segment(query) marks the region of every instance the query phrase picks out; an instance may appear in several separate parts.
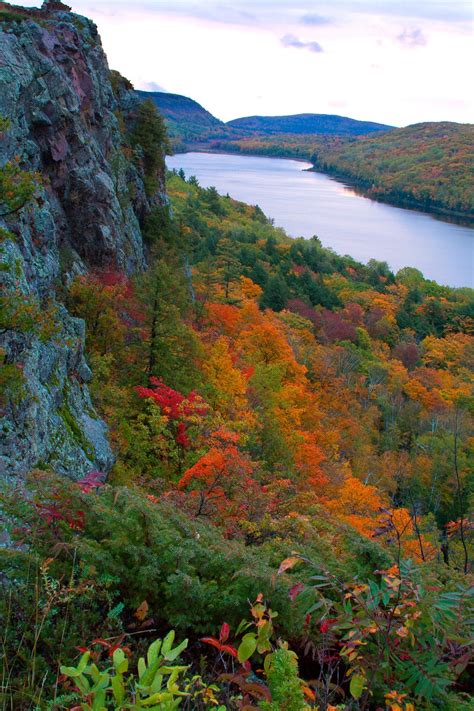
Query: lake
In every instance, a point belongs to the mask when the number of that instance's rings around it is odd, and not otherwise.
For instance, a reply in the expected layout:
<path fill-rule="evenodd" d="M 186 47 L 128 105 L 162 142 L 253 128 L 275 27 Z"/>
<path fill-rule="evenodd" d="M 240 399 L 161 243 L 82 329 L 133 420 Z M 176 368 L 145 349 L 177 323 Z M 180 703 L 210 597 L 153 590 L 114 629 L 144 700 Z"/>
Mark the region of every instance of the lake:
<path fill-rule="evenodd" d="M 191 152 L 168 157 L 166 163 L 169 168 L 183 169 L 187 177 L 195 175 L 203 187 L 215 186 L 220 193 L 251 204 L 258 204 L 266 215 L 274 219 L 275 225 L 284 228 L 289 236 L 308 238 L 316 234 L 325 247 L 330 247 L 340 254 L 347 254 L 365 263 L 371 258 L 387 262 L 395 272 L 406 265 L 418 268 L 426 277 L 451 286 L 474 286 L 474 229 L 448 222 L 425 213 L 396 207 L 375 201 L 357 194 L 348 186 L 321 173 L 307 171 L 311 164 L 293 160 L 273 158 Z"/>

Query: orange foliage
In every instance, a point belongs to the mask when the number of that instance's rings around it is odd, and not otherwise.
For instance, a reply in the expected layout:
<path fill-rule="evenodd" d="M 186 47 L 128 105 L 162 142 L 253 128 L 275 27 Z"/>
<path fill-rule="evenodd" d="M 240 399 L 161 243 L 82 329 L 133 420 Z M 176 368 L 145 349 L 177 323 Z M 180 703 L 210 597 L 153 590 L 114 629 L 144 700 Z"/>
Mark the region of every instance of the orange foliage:
<path fill-rule="evenodd" d="M 217 327 L 217 329 L 225 335 L 232 336 L 236 335 L 237 325 L 241 317 L 240 310 L 236 307 L 231 305 L 219 303 L 210 303 L 207 307 L 208 320 L 211 326 Z"/>
<path fill-rule="evenodd" d="M 384 503 L 380 492 L 375 486 L 367 485 L 349 474 L 335 493 L 335 498 L 326 502 L 328 509 L 342 520 L 354 527 L 358 532 L 368 537 L 372 536 L 377 526 L 379 512 Z"/>
<path fill-rule="evenodd" d="M 241 292 L 243 297 L 249 299 L 257 299 L 261 296 L 262 292 L 261 287 L 256 284 L 250 279 L 244 276 L 240 276 L 240 284 Z"/>
<path fill-rule="evenodd" d="M 296 470 L 306 485 L 317 493 L 321 493 L 324 486 L 328 481 L 327 477 L 320 467 L 326 456 L 309 433 L 300 433 L 303 440 L 296 452 L 295 457 Z"/>
<path fill-rule="evenodd" d="M 197 500 L 197 508 L 194 515 L 208 515 L 215 510 L 222 514 L 230 499 L 236 495 L 237 489 L 244 490 L 254 470 L 254 463 L 236 447 L 240 436 L 222 428 L 211 435 L 211 448 L 189 469 L 185 473 L 179 481 L 178 488 L 182 490 L 190 488 L 194 492 L 194 496 Z"/>

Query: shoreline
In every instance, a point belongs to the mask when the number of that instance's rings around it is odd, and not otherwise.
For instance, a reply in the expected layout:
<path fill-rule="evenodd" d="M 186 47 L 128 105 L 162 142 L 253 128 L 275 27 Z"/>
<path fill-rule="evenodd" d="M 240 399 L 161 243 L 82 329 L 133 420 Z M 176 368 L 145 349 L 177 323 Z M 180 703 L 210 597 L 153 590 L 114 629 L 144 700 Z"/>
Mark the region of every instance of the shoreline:
<path fill-rule="evenodd" d="M 261 153 L 244 153 L 237 151 L 222 150 L 218 149 L 213 149 L 206 147 L 202 149 L 192 145 L 188 150 L 178 150 L 169 156 L 192 153 L 213 154 L 246 157 L 255 157 L 282 160 L 290 160 L 296 162 L 304 163 L 311 166 L 305 170 L 312 171 L 314 168 L 314 164 L 308 159 L 300 158 L 300 157 L 268 155 Z"/>
<path fill-rule="evenodd" d="M 312 168 L 308 169 L 311 172 L 316 172 L 331 178 L 355 190 L 355 192 L 361 196 L 374 201 L 400 208 L 419 212 L 426 215 L 434 216 L 442 221 L 474 229 L 474 215 L 464 213 L 446 208 L 434 206 L 427 208 L 421 203 L 410 197 L 390 199 L 390 193 L 373 193 L 364 181 L 359 180 L 341 172 L 333 171 L 327 171 L 316 165 L 312 164 Z"/>
<path fill-rule="evenodd" d="M 262 153 L 244 153 L 237 151 L 214 149 L 203 145 L 202 147 L 195 145 L 186 150 L 176 150 L 173 155 L 195 153 L 214 154 L 245 157 L 255 157 L 284 160 L 289 160 L 309 165 L 304 171 L 319 173 L 335 180 L 346 187 L 354 189 L 361 197 L 394 207 L 410 210 L 431 216 L 441 221 L 474 229 L 474 216 L 440 207 L 433 207 L 428 209 L 415 200 L 408 197 L 404 199 L 390 200 L 388 195 L 374 194 L 361 181 L 341 173 L 323 170 L 308 159 L 298 157 L 269 155 Z"/>

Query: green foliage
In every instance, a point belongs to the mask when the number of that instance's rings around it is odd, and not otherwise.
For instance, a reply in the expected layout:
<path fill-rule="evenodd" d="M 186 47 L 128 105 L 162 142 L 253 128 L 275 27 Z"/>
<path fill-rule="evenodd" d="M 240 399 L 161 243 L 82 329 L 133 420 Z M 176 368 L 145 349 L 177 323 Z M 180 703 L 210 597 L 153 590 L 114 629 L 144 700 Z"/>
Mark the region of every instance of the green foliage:
<path fill-rule="evenodd" d="M 72 437 L 78 444 L 92 462 L 95 456 L 95 452 L 93 446 L 85 437 L 82 430 L 70 409 L 68 404 L 65 400 L 58 409 L 58 414 L 63 421 L 68 431 Z"/>
<path fill-rule="evenodd" d="M 17 405 L 26 396 L 26 381 L 21 367 L 17 364 L 8 362 L 6 351 L 0 347 L 0 405 L 5 406 L 9 401 Z"/>
<path fill-rule="evenodd" d="M 111 70 L 109 78 L 111 83 L 112 89 L 115 95 L 119 95 L 118 94 L 120 90 L 133 91 L 134 87 L 131 81 L 122 75 L 116 70 Z"/>
<path fill-rule="evenodd" d="M 28 19 L 28 14 L 24 13 L 12 11 L 2 9 L 0 12 L 0 23 L 10 23 L 21 22 Z"/>
<path fill-rule="evenodd" d="M 163 242 L 166 244 L 172 242 L 176 247 L 179 236 L 174 228 L 174 224 L 171 218 L 170 210 L 168 205 L 160 205 L 154 207 L 149 215 L 146 219 L 145 225 L 143 231 L 143 235 L 146 243 L 154 247 L 160 247 Z"/>
<path fill-rule="evenodd" d="M 473 610 L 474 600 L 473 591 L 463 580 L 446 590 L 440 590 L 433 574 L 416 567 L 409 559 L 387 570 L 378 571 L 380 579 L 346 585 L 329 573 L 312 575 L 313 588 L 317 593 L 317 601 L 309 611 L 320 610 L 321 619 L 320 628 L 322 633 L 330 636 L 331 643 L 341 645 L 340 657 L 347 665 L 346 676 L 350 678 L 349 691 L 354 699 L 367 703 L 369 696 L 390 698 L 392 693 L 395 704 L 397 694 L 404 694 L 423 704 L 443 704 L 448 688 L 468 665 L 470 637 L 469 610 Z"/>
<path fill-rule="evenodd" d="M 267 711 L 303 711 L 310 708 L 305 701 L 302 688 L 303 684 L 298 675 L 298 668 L 297 655 L 291 651 L 282 646 L 269 655 L 265 659 L 265 668 L 268 684 L 272 698 L 271 702 L 264 701 L 259 706 Z"/>
<path fill-rule="evenodd" d="M 32 198 L 37 188 L 40 181 L 38 174 L 22 170 L 18 160 L 6 163 L 0 170 L 0 217 L 11 215 L 21 210 Z M 4 120 L 3 125 L 0 129 L 5 130 L 7 125 Z"/>
<path fill-rule="evenodd" d="M 137 114 L 135 125 L 130 137 L 131 144 L 134 148 L 139 149 L 139 159 L 143 164 L 145 176 L 145 185 L 148 196 L 154 196 L 159 186 L 158 175 L 164 173 L 164 156 L 167 149 L 167 135 L 164 121 L 151 100 L 145 100 L 140 105 Z"/>
<path fill-rule="evenodd" d="M 6 117 L 0 115 L 0 134 L 2 134 L 7 130 L 9 129 L 10 125 L 10 120 Z"/>
<path fill-rule="evenodd" d="M 36 334 L 41 340 L 45 342 L 57 333 L 60 327 L 57 316 L 57 307 L 55 303 L 46 301 L 42 303 L 34 295 L 26 294 L 18 288 L 10 292 L 6 291 L 0 298 L 0 332 L 16 331 Z"/>
<path fill-rule="evenodd" d="M 109 425 L 117 462 L 108 485 L 91 475 L 79 484 L 37 472 L 26 485 L 7 491 L 2 503 L 13 545 L 1 551 L 8 594 L 4 607 L 5 704 L 20 710 L 44 706 L 46 690 L 59 698 L 58 661 L 69 678 L 79 680 L 83 708 L 142 703 L 161 693 L 151 704 L 177 704 L 196 711 L 224 702 L 229 710 L 255 702 L 272 711 L 337 704 L 350 710 L 409 705 L 414 697 L 423 710 L 452 705 L 450 691 L 464 688 L 469 651 L 461 609 L 471 604 L 458 568 L 470 569 L 467 550 L 472 431 L 470 392 L 472 291 L 443 288 L 411 270 L 394 277 L 384 262 L 362 264 L 324 249 L 317 238 L 291 240 L 257 209 L 199 186 L 197 179 L 169 174 L 170 206 L 153 208 L 144 228 L 151 254 L 149 270 L 135 279 L 111 272 L 75 278 L 70 285 L 67 304 L 72 314 L 86 321 L 88 354 L 94 373 L 91 393 Z M 77 646 L 97 647 L 94 638 L 121 649 L 125 640 L 142 654 L 152 631 L 162 637 L 171 626 L 191 641 L 185 656 L 191 670 L 164 672 L 157 643 L 135 672 L 134 660 L 112 651 L 112 661 L 100 662 L 95 649 L 77 663 Z M 163 132 L 146 102 L 140 111 L 133 136 L 136 160 L 146 169 L 150 194 L 156 189 L 163 158 Z M 16 293 L 6 305 L 5 329 L 42 334 L 54 312 Z M 217 634 L 224 624 L 237 630 L 235 647 L 212 637 L 220 656 L 212 667 L 202 658 L 199 635 Z M 394 506 L 409 532 L 407 544 L 380 524 L 381 508 Z M 21 370 L 5 361 L 0 384 L 22 396 Z M 303 550 L 319 574 L 301 566 L 297 584 L 289 566 L 276 573 L 281 559 L 300 561 Z M 73 437 L 82 436 L 67 406 L 58 410 Z M 313 680 L 306 687 L 300 679 L 297 661 L 280 637 L 301 651 L 300 674 Z M 393 572 L 403 553 L 420 561 Z M 255 596 L 253 623 L 239 623 Z M 437 560 L 439 532 L 444 536 L 442 552 L 449 568 Z M 221 670 L 225 687 L 211 687 Z M 157 400 L 148 394 L 152 386 L 163 390 Z M 119 177 L 125 152 L 116 158 Z M 264 594 L 279 617 L 261 601 Z M 187 406 L 195 398 L 202 409 Z"/>
<path fill-rule="evenodd" d="M 178 271 L 180 267 L 175 264 L 171 266 L 161 259 L 142 277 L 138 278 L 136 284 L 137 295 L 146 306 L 144 314 L 149 336 L 143 341 L 144 360 L 147 364 L 147 376 L 161 377 L 169 386 L 185 392 L 192 390 L 199 382 L 197 363 L 200 351 L 200 344 L 194 332 L 187 324 L 183 318 L 189 307 L 184 270 Z"/>
<path fill-rule="evenodd" d="M 179 707 L 182 699 L 187 694 L 182 689 L 181 677 L 188 667 L 172 664 L 186 648 L 188 643 L 187 639 L 173 648 L 175 632 L 171 630 L 163 640 L 157 639 L 149 645 L 146 657 L 139 658 L 137 674 L 126 674 L 129 670 L 129 662 L 123 649 L 119 647 L 113 651 L 112 666 L 102 670 L 93 662 L 89 651 L 83 653 L 76 667 L 60 666 L 61 673 L 72 680 L 73 684 L 79 691 L 84 702 L 81 707 L 86 711 L 93 711 L 107 707 L 110 701 L 120 708 L 137 709 L 146 707 L 151 710 L 170 711 Z"/>
<path fill-rule="evenodd" d="M 49 556 L 53 542 L 58 543 L 57 555 L 50 564 L 50 574 L 57 579 L 69 579 L 73 571 L 80 570 L 97 582 L 103 579 L 113 581 L 114 592 L 124 603 L 128 612 L 134 611 L 145 598 L 155 620 L 167 621 L 178 629 L 192 630 L 201 633 L 218 628 L 223 615 L 237 626 L 247 608 L 247 598 L 254 599 L 261 589 L 286 613 L 286 625 L 294 624 L 287 597 L 288 585 L 286 580 L 275 588 L 272 578 L 280 555 L 288 548 L 283 542 L 274 549 L 270 546 L 254 551 L 237 541 L 226 540 L 214 527 L 194 521 L 176 510 L 172 503 L 154 501 L 138 489 L 105 486 L 96 494 L 85 494 L 77 484 L 43 473 L 31 481 L 31 493 L 42 506 L 38 508 L 25 501 L 19 501 L 15 490 L 5 496 L 5 505 L 11 517 L 12 525 L 29 531 L 29 552 L 18 552 L 8 558 L 9 564 L 5 571 L 14 573 L 18 584 L 29 575 L 28 566 Z M 57 522 L 50 530 L 43 525 L 42 510 L 54 505 L 58 515 Z M 88 513 L 80 529 L 68 523 L 76 512 L 86 509 Z M 68 550 L 75 550 L 75 557 L 71 560 Z M 215 605 L 217 595 L 221 601 L 218 610 Z M 78 639 L 88 639 L 86 630 Z"/>
<path fill-rule="evenodd" d="M 275 275 L 268 280 L 265 286 L 261 299 L 260 304 L 262 308 L 270 308 L 277 312 L 281 311 L 285 306 L 288 298 L 288 288 L 283 278 L 279 275 Z"/>

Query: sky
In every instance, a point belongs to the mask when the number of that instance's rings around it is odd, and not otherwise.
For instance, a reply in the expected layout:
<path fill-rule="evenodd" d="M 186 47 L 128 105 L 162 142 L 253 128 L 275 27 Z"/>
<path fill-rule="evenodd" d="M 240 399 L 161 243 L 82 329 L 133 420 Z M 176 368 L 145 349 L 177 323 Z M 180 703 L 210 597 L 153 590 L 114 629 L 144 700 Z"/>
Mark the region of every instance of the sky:
<path fill-rule="evenodd" d="M 111 68 L 118 70 L 140 89 L 166 91 L 190 96 L 223 121 L 250 115 L 282 115 L 300 113 L 331 113 L 400 126 L 426 121 L 474 122 L 474 99 L 471 79 L 474 54 L 472 0 L 269 0 L 66 0 L 77 13 L 90 17 L 97 23 Z M 42 4 L 33 0 L 16 0 L 16 4 L 29 6 Z"/>

